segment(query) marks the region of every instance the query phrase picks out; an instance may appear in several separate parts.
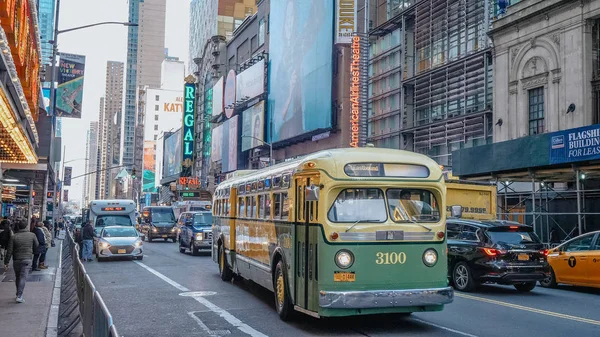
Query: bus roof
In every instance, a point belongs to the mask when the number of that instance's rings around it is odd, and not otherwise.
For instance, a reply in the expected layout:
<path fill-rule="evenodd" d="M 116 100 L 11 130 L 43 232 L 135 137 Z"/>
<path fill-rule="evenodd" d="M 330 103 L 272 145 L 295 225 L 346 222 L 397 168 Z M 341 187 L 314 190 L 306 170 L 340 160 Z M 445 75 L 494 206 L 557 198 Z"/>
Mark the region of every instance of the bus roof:
<path fill-rule="evenodd" d="M 359 175 L 351 176 L 354 179 L 394 178 L 405 179 L 415 179 L 431 181 L 440 181 L 442 178 L 442 171 L 439 165 L 432 159 L 422 154 L 401 150 L 367 147 L 363 148 L 347 148 L 333 149 L 321 151 L 293 160 L 275 165 L 269 168 L 261 169 L 249 174 L 227 180 L 219 185 L 217 189 L 228 188 L 233 185 L 258 179 L 301 171 L 314 168 L 324 170 L 330 175 L 335 178 L 351 178 L 346 171 L 347 165 L 364 164 L 401 164 L 410 165 L 417 167 L 427 168 L 428 172 L 427 176 L 413 177 L 404 177 L 380 175 L 378 176 L 363 176 Z M 305 167 L 310 161 L 315 165 L 310 168 Z"/>

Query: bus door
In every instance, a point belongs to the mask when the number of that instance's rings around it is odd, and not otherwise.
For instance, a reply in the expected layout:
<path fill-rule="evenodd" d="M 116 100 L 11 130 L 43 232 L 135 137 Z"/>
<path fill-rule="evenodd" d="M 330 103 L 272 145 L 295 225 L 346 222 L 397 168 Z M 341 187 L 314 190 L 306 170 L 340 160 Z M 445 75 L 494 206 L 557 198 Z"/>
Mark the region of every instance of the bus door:
<path fill-rule="evenodd" d="M 308 201 L 306 196 L 306 190 L 307 186 L 318 185 L 317 178 L 313 176 L 308 177 L 304 176 L 296 179 L 295 188 L 295 210 L 296 214 L 295 247 L 295 276 L 296 280 L 295 291 L 295 301 L 297 306 L 313 311 L 318 311 L 318 266 L 317 262 L 318 256 L 318 235 L 320 235 L 320 227 L 316 226 L 318 223 L 318 201 Z"/>

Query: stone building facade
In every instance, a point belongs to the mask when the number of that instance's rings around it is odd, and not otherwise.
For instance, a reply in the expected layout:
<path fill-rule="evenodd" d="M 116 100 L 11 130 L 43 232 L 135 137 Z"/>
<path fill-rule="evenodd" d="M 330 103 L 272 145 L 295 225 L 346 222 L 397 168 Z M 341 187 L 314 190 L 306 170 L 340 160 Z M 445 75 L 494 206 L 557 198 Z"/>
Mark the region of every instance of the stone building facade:
<path fill-rule="evenodd" d="M 494 98 L 494 126 L 493 133 L 494 143 L 537 134 L 552 132 L 599 123 L 599 107 L 595 85 L 599 66 L 598 47 L 600 43 L 598 31 L 600 12 L 600 0 L 523 0 L 508 7 L 505 15 L 494 21 L 492 30 L 488 33 L 494 44 L 494 72 L 493 76 Z"/>

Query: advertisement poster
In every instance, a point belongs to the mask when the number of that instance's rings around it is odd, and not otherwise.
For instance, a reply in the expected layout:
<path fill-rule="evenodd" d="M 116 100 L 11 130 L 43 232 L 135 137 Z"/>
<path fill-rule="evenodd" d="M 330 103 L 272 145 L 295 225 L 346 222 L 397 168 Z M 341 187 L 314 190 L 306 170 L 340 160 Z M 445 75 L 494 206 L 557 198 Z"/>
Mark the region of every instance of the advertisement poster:
<path fill-rule="evenodd" d="M 222 152 L 221 148 L 222 144 L 222 135 L 223 125 L 219 125 L 212 130 L 211 156 L 211 161 L 214 162 L 220 161 L 222 157 Z"/>
<path fill-rule="evenodd" d="M 261 101 L 243 112 L 242 139 L 242 151 L 246 151 L 253 148 L 264 145 L 264 101 Z M 245 137 L 250 136 L 252 137 Z"/>
<path fill-rule="evenodd" d="M 165 139 L 164 143 L 163 174 L 163 178 L 173 176 L 179 174 L 181 170 L 182 153 L 181 146 L 182 136 L 181 128 L 170 136 Z"/>
<path fill-rule="evenodd" d="M 155 190 L 155 168 L 156 158 L 155 141 L 144 141 L 143 164 L 143 182 L 142 180 L 143 188 L 143 192 L 150 192 Z"/>
<path fill-rule="evenodd" d="M 332 123 L 332 68 L 333 36 L 334 0 L 315 0 L 309 1 L 282 0 L 271 2 L 270 13 L 270 44 L 269 57 L 270 61 L 269 84 L 269 119 L 267 123 L 272 123 L 272 136 L 271 143 L 295 137 L 311 131 L 330 128 Z"/>
<path fill-rule="evenodd" d="M 556 132 L 549 135 L 550 139 L 550 164 L 557 164 L 600 159 L 600 124 Z"/>
<path fill-rule="evenodd" d="M 83 94 L 85 63 L 85 56 L 81 55 L 69 54 L 60 53 L 60 62 L 58 72 L 58 85 L 56 93 L 56 111 L 58 117 L 81 118 L 81 114 Z"/>
<path fill-rule="evenodd" d="M 236 82 L 237 89 L 236 90 L 236 95 L 237 99 L 242 100 L 247 99 L 245 100 L 251 99 L 262 94 L 264 91 L 265 81 L 264 83 L 265 66 L 265 62 L 266 61 L 262 60 L 237 75 Z"/>
<path fill-rule="evenodd" d="M 71 186 L 72 168 L 73 167 L 65 167 L 64 170 L 63 181 L 64 179 L 64 186 Z"/>
<path fill-rule="evenodd" d="M 44 107 L 48 115 L 52 114 L 51 113 L 50 108 L 50 97 L 51 93 L 50 88 L 44 88 L 42 89 L 43 97 Z"/>
<path fill-rule="evenodd" d="M 222 172 L 228 172 L 232 171 L 237 170 L 237 162 L 238 140 L 238 117 L 237 115 L 226 121 L 223 125 L 223 142 L 221 146 L 223 150 L 222 159 Z"/>
<path fill-rule="evenodd" d="M 234 104 L 236 101 L 236 74 L 234 69 L 231 69 L 228 74 L 225 85 L 224 92 L 224 106 L 226 117 L 230 119 L 233 114 L 234 110 Z"/>
<path fill-rule="evenodd" d="M 217 116 L 223 113 L 223 77 L 221 77 L 217 82 L 213 88 L 212 112 L 212 116 Z"/>
<path fill-rule="evenodd" d="M 336 0 L 336 9 L 335 32 L 335 44 L 350 44 L 352 40 L 352 37 L 357 28 L 356 24 L 357 14 L 356 10 L 357 6 L 356 0 Z"/>

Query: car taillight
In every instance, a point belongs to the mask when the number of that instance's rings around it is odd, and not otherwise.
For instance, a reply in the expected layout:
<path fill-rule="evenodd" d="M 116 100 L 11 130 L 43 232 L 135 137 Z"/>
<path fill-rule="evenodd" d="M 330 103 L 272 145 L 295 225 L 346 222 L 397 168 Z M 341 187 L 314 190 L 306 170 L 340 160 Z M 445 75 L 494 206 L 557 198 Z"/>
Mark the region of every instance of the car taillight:
<path fill-rule="evenodd" d="M 548 249 L 544 249 L 539 252 L 545 256 L 548 256 L 549 252 L 549 251 Z"/>
<path fill-rule="evenodd" d="M 483 248 L 484 253 L 489 256 L 496 256 L 498 255 L 498 251 L 496 249 L 488 248 Z"/>

